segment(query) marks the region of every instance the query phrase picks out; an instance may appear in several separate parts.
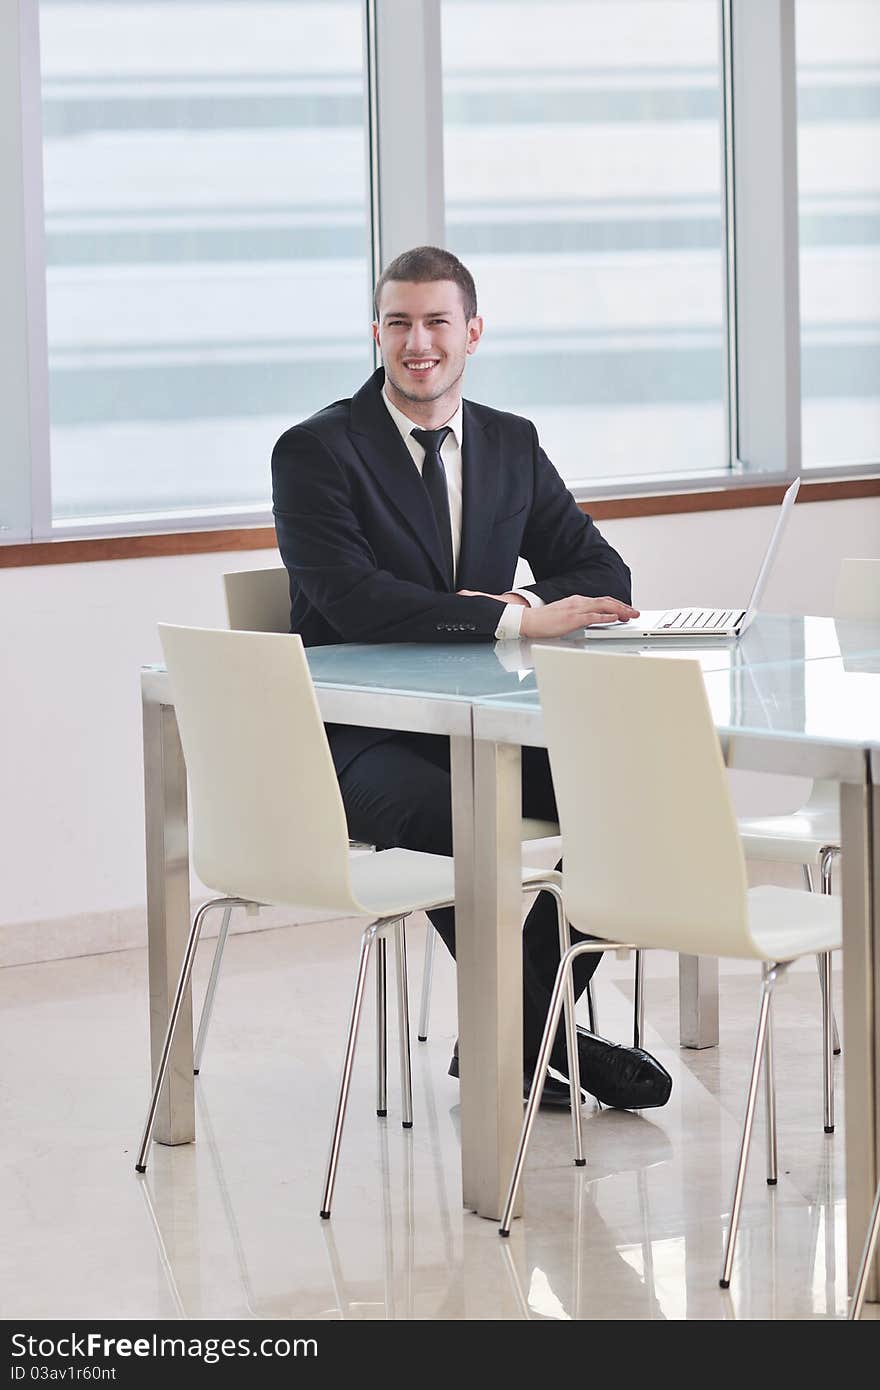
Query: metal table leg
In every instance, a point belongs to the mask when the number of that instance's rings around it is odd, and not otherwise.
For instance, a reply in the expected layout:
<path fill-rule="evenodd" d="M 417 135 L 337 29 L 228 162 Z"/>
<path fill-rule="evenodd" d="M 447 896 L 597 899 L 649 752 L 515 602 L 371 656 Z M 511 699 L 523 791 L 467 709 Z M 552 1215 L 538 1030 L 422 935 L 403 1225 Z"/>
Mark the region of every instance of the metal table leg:
<path fill-rule="evenodd" d="M 519 747 L 452 738 L 453 829 L 456 872 L 457 969 L 461 1082 L 462 1193 L 464 1206 L 491 1220 L 500 1219 L 522 1121 L 522 979 L 520 842 L 521 756 Z"/>
<path fill-rule="evenodd" d="M 864 785 L 841 784 L 844 1015 L 848 1290 L 853 1287 L 869 1221 L 880 1161 L 880 1068 L 877 1055 L 880 1021 L 880 810 L 880 787 L 871 785 L 869 772 Z M 866 1299 L 877 1302 L 879 1290 L 877 1263 L 867 1286 Z"/>
<path fill-rule="evenodd" d="M 679 954 L 679 989 L 680 1045 L 687 1048 L 700 1049 L 717 1046 L 719 1039 L 718 1008 L 719 978 L 719 966 L 717 958 L 711 958 Z"/>

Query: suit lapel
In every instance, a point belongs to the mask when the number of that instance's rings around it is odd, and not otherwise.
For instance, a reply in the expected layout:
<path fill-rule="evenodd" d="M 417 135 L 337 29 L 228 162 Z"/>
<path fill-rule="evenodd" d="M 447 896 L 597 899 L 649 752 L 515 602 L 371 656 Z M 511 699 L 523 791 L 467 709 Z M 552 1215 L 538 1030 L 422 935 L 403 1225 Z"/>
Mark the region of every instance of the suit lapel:
<path fill-rule="evenodd" d="M 501 461 L 497 428 L 492 422 L 481 420 L 473 407 L 465 400 L 463 412 L 462 475 L 462 533 L 456 588 L 480 588 L 483 563 L 497 509 Z"/>
<path fill-rule="evenodd" d="M 445 588 L 449 588 L 445 560 L 430 499 L 410 454 L 381 397 L 384 374 L 381 367 L 352 399 L 350 432 L 356 449 L 391 504 L 430 558 Z"/>

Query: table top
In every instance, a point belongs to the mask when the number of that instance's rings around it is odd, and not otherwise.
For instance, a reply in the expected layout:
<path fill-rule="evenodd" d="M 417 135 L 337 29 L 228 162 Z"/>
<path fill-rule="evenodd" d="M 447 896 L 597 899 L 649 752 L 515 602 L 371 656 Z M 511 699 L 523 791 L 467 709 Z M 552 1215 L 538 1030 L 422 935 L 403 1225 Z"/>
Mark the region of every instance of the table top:
<path fill-rule="evenodd" d="M 560 640 L 558 644 L 591 652 L 598 658 L 634 652 L 651 659 L 692 659 L 700 663 L 715 722 L 732 765 L 761 766 L 806 775 L 863 778 L 865 750 L 880 750 L 880 624 L 811 617 L 760 615 L 741 642 L 676 638 L 653 643 L 643 638 L 616 642 L 613 649 L 580 636 Z M 516 743 L 543 744 L 541 711 L 529 641 L 491 644 L 351 645 L 309 649 L 308 660 L 317 687 L 341 697 L 333 715 L 341 718 L 351 696 L 372 695 L 379 705 L 388 696 L 402 698 L 433 705 L 466 705 L 474 709 L 473 732 L 477 737 Z M 767 755 L 761 744 L 766 740 L 789 745 Z"/>
<path fill-rule="evenodd" d="M 873 755 L 875 768 L 880 766 L 880 626 L 811 618 L 773 618 L 757 624 L 742 642 L 711 651 L 650 643 L 614 644 L 648 659 L 698 659 L 714 720 L 731 766 L 847 780 L 863 780 L 866 774 L 865 754 Z M 535 744 L 544 742 L 539 696 L 533 675 L 517 690 L 476 700 L 473 732 L 478 738 Z M 603 645 L 598 654 L 609 654 Z"/>
<path fill-rule="evenodd" d="M 510 693 L 535 682 L 530 655 L 532 644 L 526 640 L 490 643 L 410 644 L 349 644 L 308 648 L 307 654 L 312 677 L 319 686 L 412 695 L 424 694 L 443 699 L 468 701 Z M 733 664 L 752 668 L 768 664 L 790 663 L 795 665 L 829 658 L 844 662 L 846 670 L 880 673 L 880 624 L 837 620 L 829 618 L 759 615 L 743 639 L 707 640 L 693 637 L 671 638 L 653 642 L 645 638 L 615 642 L 613 652 L 641 651 L 656 655 L 675 655 L 699 660 L 704 672 L 729 670 Z M 604 653 L 613 650 L 584 636 L 557 639 L 553 644 Z"/>
<path fill-rule="evenodd" d="M 643 637 L 607 645 L 579 635 L 553 643 L 592 652 L 596 658 L 636 653 L 648 657 L 699 660 L 716 724 L 730 764 L 856 781 L 864 779 L 866 751 L 880 775 L 880 623 L 760 614 L 741 641 L 675 638 L 653 643 Z M 406 644 L 346 644 L 308 649 L 307 656 L 325 720 L 538 745 L 544 744 L 540 705 L 529 641 L 507 641 L 492 643 Z M 144 697 L 168 701 L 167 679 L 159 668 L 144 671 Z"/>

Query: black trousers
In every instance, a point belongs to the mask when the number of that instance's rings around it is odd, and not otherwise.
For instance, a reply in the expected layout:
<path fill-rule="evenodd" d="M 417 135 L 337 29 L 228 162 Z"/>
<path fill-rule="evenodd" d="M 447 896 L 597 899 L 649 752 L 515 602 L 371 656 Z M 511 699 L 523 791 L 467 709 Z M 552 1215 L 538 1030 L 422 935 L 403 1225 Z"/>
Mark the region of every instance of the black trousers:
<path fill-rule="evenodd" d="M 384 849 L 395 847 L 448 855 L 452 852 L 451 787 L 448 738 L 439 736 L 401 733 L 360 753 L 339 777 L 350 836 Z M 558 930 L 555 904 L 550 894 L 539 893 L 526 919 L 523 931 L 523 1031 L 524 1065 L 532 1064 L 537 1056 L 559 960 Z M 547 754 L 542 749 L 522 748 L 522 815 L 555 821 L 557 813 Z M 455 954 L 454 910 L 450 908 L 430 913 L 431 921 L 454 958 Z M 574 965 L 575 996 L 582 992 L 601 958 L 598 953 L 581 956 Z M 559 1066 L 565 1058 L 562 1028 L 553 1052 L 553 1064 Z M 586 939 L 573 931 L 572 940 Z"/>

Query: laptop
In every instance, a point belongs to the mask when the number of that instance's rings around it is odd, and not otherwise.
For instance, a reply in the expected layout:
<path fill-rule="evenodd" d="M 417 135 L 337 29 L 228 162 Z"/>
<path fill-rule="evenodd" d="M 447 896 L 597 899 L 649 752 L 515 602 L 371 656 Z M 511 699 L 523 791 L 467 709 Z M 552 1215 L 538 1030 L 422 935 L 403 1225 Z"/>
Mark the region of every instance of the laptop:
<path fill-rule="evenodd" d="M 673 608 L 663 611 L 642 611 L 639 617 L 628 622 L 590 626 L 585 629 L 585 636 L 590 639 L 626 639 L 682 637 L 742 637 L 753 620 L 778 551 L 783 533 L 800 485 L 800 478 L 796 478 L 787 489 L 781 504 L 778 516 L 746 608 L 718 609 L 705 607 Z"/>

